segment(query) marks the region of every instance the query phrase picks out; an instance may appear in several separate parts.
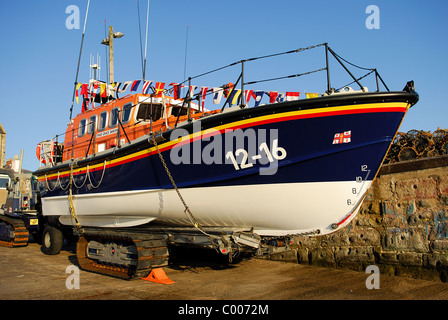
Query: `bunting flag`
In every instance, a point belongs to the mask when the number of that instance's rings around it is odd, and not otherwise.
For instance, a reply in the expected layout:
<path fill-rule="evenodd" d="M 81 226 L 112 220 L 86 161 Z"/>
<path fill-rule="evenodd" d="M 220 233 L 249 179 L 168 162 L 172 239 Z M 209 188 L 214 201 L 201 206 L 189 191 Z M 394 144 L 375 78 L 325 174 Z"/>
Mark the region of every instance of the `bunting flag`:
<path fill-rule="evenodd" d="M 279 93 L 277 97 L 275 102 L 283 102 L 285 98 L 285 94 L 281 93 Z"/>
<path fill-rule="evenodd" d="M 319 93 L 306 93 L 306 97 L 307 99 L 312 98 L 314 98 L 319 97 Z"/>
<path fill-rule="evenodd" d="M 203 112 L 204 108 L 205 100 L 208 89 L 208 87 L 201 87 L 201 104 L 202 110 Z"/>
<path fill-rule="evenodd" d="M 78 93 L 79 89 L 82 85 L 82 83 L 77 83 L 75 92 L 76 94 L 76 102 L 79 103 L 79 95 Z"/>
<path fill-rule="evenodd" d="M 239 90 L 231 89 L 230 93 L 229 94 L 228 101 L 230 101 L 230 105 L 237 104 L 239 96 L 240 96 L 241 92 L 241 90 Z"/>
<path fill-rule="evenodd" d="M 79 103 L 80 94 L 86 101 L 83 105 L 83 110 L 90 108 L 87 104 L 93 103 L 98 96 L 102 96 L 103 100 L 112 94 L 120 93 L 125 91 L 130 88 L 130 92 L 137 92 L 142 83 L 142 94 L 151 94 L 153 88 L 155 96 L 160 97 L 164 92 L 166 83 L 147 80 L 138 80 L 122 82 L 115 82 L 110 85 L 92 79 L 90 83 L 77 83 L 75 89 L 76 102 Z M 242 95 L 243 93 L 241 89 L 236 89 L 232 83 L 219 87 L 198 86 L 192 85 L 189 87 L 188 94 L 192 99 L 196 95 L 199 99 L 199 105 L 202 111 L 205 109 L 205 101 L 209 91 L 213 93 L 213 104 L 221 104 L 223 95 L 231 105 L 235 105 L 242 101 Z M 247 105 L 254 97 L 254 106 L 256 107 L 260 105 L 264 95 L 269 96 L 269 103 L 277 103 L 287 101 L 295 101 L 299 100 L 301 92 L 291 92 L 281 93 L 278 91 L 248 90 L 244 90 L 244 101 Z M 182 99 L 182 95 L 181 88 L 187 87 L 177 83 L 169 83 L 170 88 L 169 92 L 175 100 Z M 320 93 L 306 93 L 306 99 L 319 97 Z M 195 90 L 200 88 L 200 92 L 195 94 Z"/>
<path fill-rule="evenodd" d="M 255 91 L 253 92 L 255 101 L 255 107 L 259 106 L 260 103 L 264 94 L 264 91 Z"/>
<path fill-rule="evenodd" d="M 107 85 L 105 83 L 101 83 L 100 86 L 100 96 L 103 97 L 107 97 Z"/>
<path fill-rule="evenodd" d="M 93 86 L 93 91 L 92 93 L 94 100 L 97 92 L 98 87 L 98 83 L 96 81 Z"/>
<path fill-rule="evenodd" d="M 300 92 L 286 92 L 285 99 L 286 97 L 286 101 L 295 101 L 299 99 Z"/>
<path fill-rule="evenodd" d="M 269 95 L 270 99 L 270 103 L 275 103 L 278 95 L 278 91 L 273 91 L 269 92 L 265 92 Z"/>
<path fill-rule="evenodd" d="M 132 82 L 133 81 L 127 81 L 123 83 L 123 87 L 117 92 L 121 92 L 119 93 L 126 91 L 129 86 Z"/>
<path fill-rule="evenodd" d="M 137 91 L 139 84 L 140 86 L 141 80 L 137 80 L 133 82 L 131 87 L 131 91 Z"/>
<path fill-rule="evenodd" d="M 245 100 L 247 104 L 250 100 L 250 99 L 253 95 L 253 90 L 245 90 Z"/>
<path fill-rule="evenodd" d="M 83 97 L 82 108 L 82 112 L 86 112 L 88 109 L 87 105 L 88 101 L 88 84 L 82 84 L 81 89 L 81 94 Z"/>
<path fill-rule="evenodd" d="M 156 96 L 162 95 L 160 94 L 162 93 L 164 89 L 165 83 L 161 82 L 156 82 L 155 92 Z"/>
<path fill-rule="evenodd" d="M 190 86 L 189 97 L 192 98 L 194 94 L 195 89 L 196 91 L 197 86 Z"/>
<path fill-rule="evenodd" d="M 80 94 L 85 97 L 87 98 L 88 94 L 88 84 L 82 84 L 81 88 L 81 92 Z"/>
<path fill-rule="evenodd" d="M 173 98 L 177 100 L 178 99 L 180 99 L 181 95 L 181 90 L 182 86 L 177 83 L 171 83 L 168 85 L 173 87 L 172 91 L 173 93 Z"/>
<path fill-rule="evenodd" d="M 223 90 L 224 89 L 215 87 L 211 90 L 213 90 L 213 103 L 215 104 L 219 104 L 223 95 Z"/>
<path fill-rule="evenodd" d="M 143 86 L 143 90 L 142 93 L 145 94 L 149 94 L 149 89 L 150 91 L 151 86 L 153 83 L 153 81 L 145 81 Z"/>

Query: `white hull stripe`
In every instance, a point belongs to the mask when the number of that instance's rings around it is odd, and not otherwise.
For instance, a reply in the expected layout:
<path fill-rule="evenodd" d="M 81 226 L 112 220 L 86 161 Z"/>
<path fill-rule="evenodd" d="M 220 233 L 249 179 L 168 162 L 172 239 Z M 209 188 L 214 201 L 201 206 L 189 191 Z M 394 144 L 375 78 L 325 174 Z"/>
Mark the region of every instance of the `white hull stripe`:
<path fill-rule="evenodd" d="M 179 189 L 198 222 L 204 226 L 254 228 L 254 232 L 263 235 L 280 235 L 293 234 L 319 230 L 321 235 L 335 231 L 330 225 L 337 224 L 341 227 L 349 223 L 355 216 L 371 181 L 365 181 L 361 184 L 354 181 L 320 182 L 216 187 Z M 184 213 L 184 208 L 175 191 L 161 189 L 157 190 L 131 191 L 81 195 L 74 196 L 74 204 L 77 216 L 81 225 L 104 227 L 126 227 L 144 224 L 153 220 L 180 225 L 191 225 Z M 67 196 L 42 198 L 43 210 L 47 216 L 60 216 L 61 223 L 68 225 L 72 224 Z"/>

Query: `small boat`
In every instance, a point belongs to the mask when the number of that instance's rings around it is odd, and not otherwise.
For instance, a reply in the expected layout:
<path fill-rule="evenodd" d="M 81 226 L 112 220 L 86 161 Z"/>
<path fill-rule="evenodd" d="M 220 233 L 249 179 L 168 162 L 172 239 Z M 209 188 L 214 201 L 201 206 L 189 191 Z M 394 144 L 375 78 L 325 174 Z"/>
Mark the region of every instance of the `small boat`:
<path fill-rule="evenodd" d="M 61 225 L 103 228 L 127 228 L 158 223 L 168 226 L 195 226 L 199 228 L 229 228 L 247 230 L 264 237 L 329 234 L 346 226 L 356 215 L 366 194 L 380 167 L 407 111 L 419 100 L 412 81 L 401 91 L 369 91 L 350 73 L 360 90 L 344 87 L 336 91 L 330 87 L 328 60 L 329 52 L 343 65 L 342 61 L 326 43 L 311 48 L 326 47 L 327 67 L 319 71 L 327 71 L 328 80 L 326 92 L 311 98 L 277 101 L 250 107 L 245 95 L 244 64 L 254 59 L 241 60 L 242 71 L 237 83 L 219 86 L 218 90 L 227 91 L 227 105 L 236 100 L 233 106 L 212 110 L 202 107 L 203 92 L 195 94 L 190 89 L 182 99 L 174 92 L 176 85 L 165 91 L 153 87 L 152 93 L 133 93 L 119 98 L 117 89 L 107 96 L 107 101 L 80 113 L 68 123 L 64 141 L 48 141 L 38 146 L 38 157 L 43 165 L 34 173 L 38 178 L 43 216 L 56 218 Z M 384 83 L 376 69 L 371 69 L 377 79 Z M 112 90 L 116 84 L 100 84 Z M 94 102 L 90 93 L 86 104 Z M 288 52 L 301 52 L 309 47 Z M 231 93 L 241 94 L 237 100 Z M 218 92 L 208 89 L 207 95 Z"/>

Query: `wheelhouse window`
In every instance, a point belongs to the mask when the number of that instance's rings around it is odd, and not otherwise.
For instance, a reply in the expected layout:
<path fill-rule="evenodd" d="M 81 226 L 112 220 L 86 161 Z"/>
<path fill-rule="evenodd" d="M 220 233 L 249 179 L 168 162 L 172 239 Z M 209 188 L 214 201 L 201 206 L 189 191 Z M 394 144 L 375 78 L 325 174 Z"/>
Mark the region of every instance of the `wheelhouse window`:
<path fill-rule="evenodd" d="M 86 129 L 87 119 L 83 119 L 81 120 L 80 120 L 79 124 L 78 137 L 81 137 L 85 135 L 86 131 Z"/>
<path fill-rule="evenodd" d="M 176 117 L 181 116 L 187 115 L 188 113 L 188 108 L 177 107 L 173 106 L 171 110 L 171 115 Z"/>
<path fill-rule="evenodd" d="M 122 116 L 121 120 L 122 124 L 126 124 L 130 119 L 132 108 L 132 103 L 131 103 L 124 105 L 122 112 Z"/>
<path fill-rule="evenodd" d="M 112 128 L 116 127 L 118 123 L 119 112 L 120 108 L 119 107 L 115 107 L 117 108 L 112 109 L 110 114 L 110 118 L 109 127 Z"/>
<path fill-rule="evenodd" d="M 95 130 L 97 117 L 98 116 L 94 115 L 89 118 L 89 122 L 87 126 L 87 132 L 88 134 L 92 134 Z"/>
<path fill-rule="evenodd" d="M 145 104 L 140 104 L 138 108 L 137 113 L 136 120 L 139 121 L 149 121 L 152 119 L 152 121 L 156 121 L 162 118 L 163 107 L 161 104 L 157 104 L 153 103 L 152 106 L 152 117 L 151 116 L 151 104 Z"/>
<path fill-rule="evenodd" d="M 98 123 L 98 131 L 102 131 L 106 129 L 107 125 L 107 111 L 103 111 L 99 116 Z"/>

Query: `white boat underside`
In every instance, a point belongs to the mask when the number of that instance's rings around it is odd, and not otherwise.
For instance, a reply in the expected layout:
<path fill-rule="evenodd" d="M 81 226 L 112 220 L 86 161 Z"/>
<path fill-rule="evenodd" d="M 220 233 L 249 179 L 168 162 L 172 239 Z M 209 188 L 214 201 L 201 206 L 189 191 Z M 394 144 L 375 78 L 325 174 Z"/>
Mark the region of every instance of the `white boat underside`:
<path fill-rule="evenodd" d="M 364 196 L 372 181 L 346 181 L 340 182 L 292 183 L 285 184 L 253 185 L 179 189 L 194 216 L 202 226 L 221 227 L 253 228 L 254 232 L 262 236 L 277 236 L 306 233 L 318 231 L 320 235 L 334 232 L 333 224 L 339 224 L 338 229 L 348 224 L 357 213 Z M 184 212 L 184 208 L 175 190 L 154 190 L 132 191 L 80 195 L 75 195 L 73 199 L 76 215 L 81 226 L 108 227 L 112 228 L 138 226 L 155 220 L 179 226 L 192 225 Z M 45 216 L 58 216 L 61 223 L 65 225 L 74 225 L 74 220 L 69 212 L 69 201 L 67 196 L 42 198 L 43 212 Z"/>

